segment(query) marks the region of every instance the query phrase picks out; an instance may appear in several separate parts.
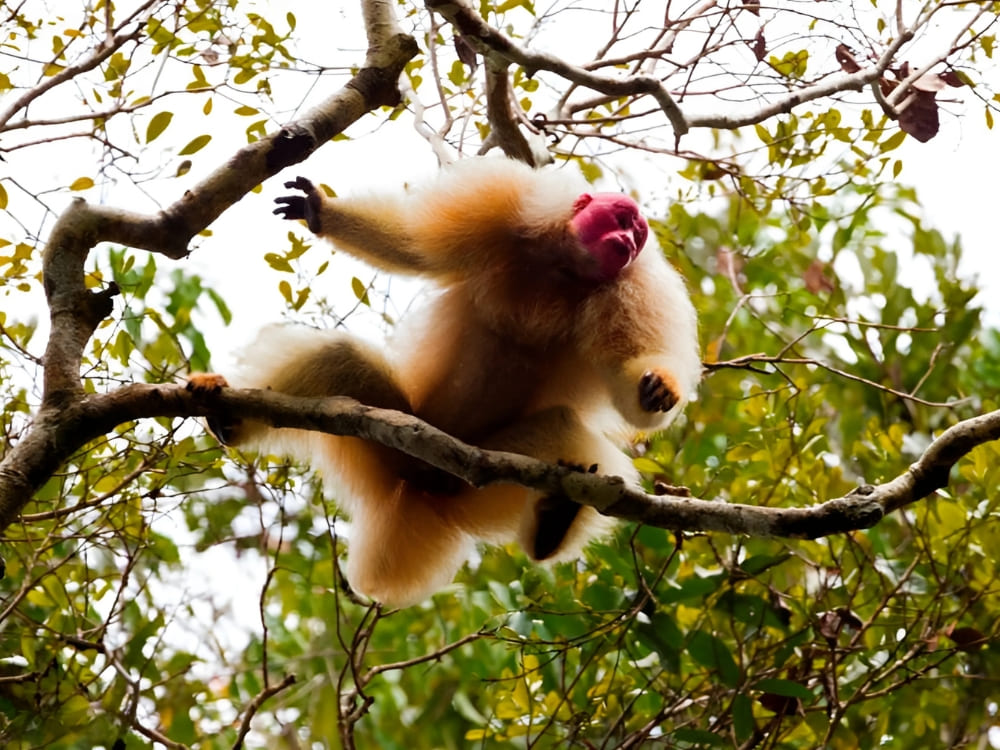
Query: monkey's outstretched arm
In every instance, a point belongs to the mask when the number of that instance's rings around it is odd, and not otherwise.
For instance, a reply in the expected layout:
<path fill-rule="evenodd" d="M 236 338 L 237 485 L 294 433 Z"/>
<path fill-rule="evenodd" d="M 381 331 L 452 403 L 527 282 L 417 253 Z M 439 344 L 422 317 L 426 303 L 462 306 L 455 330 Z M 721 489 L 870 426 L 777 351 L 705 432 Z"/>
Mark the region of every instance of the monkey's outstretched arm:
<path fill-rule="evenodd" d="M 329 198 L 303 176 L 284 184 L 303 193 L 278 198 L 275 213 L 285 219 L 305 221 L 311 231 L 377 267 L 400 273 L 463 277 L 511 260 L 511 250 L 523 241 L 556 235 L 557 241 L 573 214 L 573 206 L 583 188 L 574 177 L 551 170 L 536 170 L 513 160 L 484 158 L 464 160 L 443 171 L 437 179 L 420 188 L 400 194 Z"/>
<path fill-rule="evenodd" d="M 311 181 L 301 176 L 284 184 L 286 188 L 302 191 L 303 195 L 288 195 L 277 198 L 274 213 L 287 220 L 303 220 L 314 234 L 334 241 L 350 253 L 386 270 L 404 273 L 418 273 L 432 271 L 430 261 L 420 253 L 414 238 L 401 219 L 403 212 L 402 207 L 391 205 L 397 201 L 380 201 L 376 209 L 375 202 L 356 199 L 332 199 L 321 193 Z"/>

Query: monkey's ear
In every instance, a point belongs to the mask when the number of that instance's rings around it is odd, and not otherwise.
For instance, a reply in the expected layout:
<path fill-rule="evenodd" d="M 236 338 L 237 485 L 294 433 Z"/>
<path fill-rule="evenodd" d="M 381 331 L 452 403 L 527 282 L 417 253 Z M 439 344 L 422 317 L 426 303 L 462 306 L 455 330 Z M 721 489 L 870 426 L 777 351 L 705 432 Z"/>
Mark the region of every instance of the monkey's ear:
<path fill-rule="evenodd" d="M 593 201 L 593 195 L 587 193 L 583 193 L 574 201 L 573 208 L 573 214 L 575 215 L 581 211 Z"/>

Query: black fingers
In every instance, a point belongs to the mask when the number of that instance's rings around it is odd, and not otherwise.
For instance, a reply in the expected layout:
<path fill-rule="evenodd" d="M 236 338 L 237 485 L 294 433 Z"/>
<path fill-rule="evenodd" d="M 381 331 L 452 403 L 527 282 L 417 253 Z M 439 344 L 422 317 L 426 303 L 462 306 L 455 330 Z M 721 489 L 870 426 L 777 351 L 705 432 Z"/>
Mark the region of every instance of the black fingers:
<path fill-rule="evenodd" d="M 276 198 L 275 203 L 279 205 L 272 212 L 285 220 L 298 220 L 306 218 L 307 206 L 307 201 L 305 197 L 301 196 L 290 195 Z"/>
<path fill-rule="evenodd" d="M 562 544 L 572 524 L 583 506 L 563 496 L 557 494 L 542 497 L 535 506 L 536 528 L 531 552 L 534 559 L 545 560 L 556 552 Z M 557 464 L 571 470 L 586 473 L 598 473 L 598 464 L 586 465 L 560 460 Z"/>
<path fill-rule="evenodd" d="M 646 371 L 641 378 L 639 386 L 639 399 L 642 409 L 649 412 L 661 411 L 666 412 L 676 405 L 679 399 L 678 394 L 666 383 L 661 375 L 653 371 Z"/>
<path fill-rule="evenodd" d="M 310 180 L 301 176 L 284 183 L 285 188 L 300 190 L 306 195 L 292 195 L 277 197 L 274 202 L 279 205 L 274 209 L 273 213 L 286 220 L 304 220 L 311 231 L 318 234 L 320 230 L 319 216 L 322 198 L 320 193 Z"/>
<path fill-rule="evenodd" d="M 302 176 L 298 176 L 293 180 L 284 183 L 284 187 L 291 189 L 297 189 L 307 193 L 311 193 L 316 192 L 316 188 L 310 180 Z"/>

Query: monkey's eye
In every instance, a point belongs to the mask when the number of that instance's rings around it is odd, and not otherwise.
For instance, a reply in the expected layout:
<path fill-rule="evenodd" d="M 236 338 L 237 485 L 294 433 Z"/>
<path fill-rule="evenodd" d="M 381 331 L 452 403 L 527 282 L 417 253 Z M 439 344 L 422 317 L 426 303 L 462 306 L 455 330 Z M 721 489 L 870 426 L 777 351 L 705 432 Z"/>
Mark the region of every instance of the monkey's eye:
<path fill-rule="evenodd" d="M 627 213 L 618 213 L 616 217 L 619 228 L 625 230 L 633 229 L 634 224 L 633 216 Z"/>

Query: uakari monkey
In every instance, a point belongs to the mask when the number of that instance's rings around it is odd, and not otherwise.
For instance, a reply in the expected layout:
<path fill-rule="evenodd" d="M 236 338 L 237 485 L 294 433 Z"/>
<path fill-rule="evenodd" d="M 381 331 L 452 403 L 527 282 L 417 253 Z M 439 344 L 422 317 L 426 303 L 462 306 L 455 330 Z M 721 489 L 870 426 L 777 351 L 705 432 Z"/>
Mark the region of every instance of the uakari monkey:
<path fill-rule="evenodd" d="M 609 435 L 664 427 L 694 391 L 700 376 L 695 313 L 681 278 L 655 246 L 642 251 L 650 231 L 635 202 L 621 194 L 592 193 L 566 170 L 536 170 L 509 160 L 481 158 L 460 162 L 427 187 L 392 197 L 328 198 L 302 177 L 285 185 L 302 193 L 278 198 L 275 213 L 289 220 L 303 219 L 311 231 L 380 269 L 431 278 L 438 287 L 424 311 L 401 324 L 386 354 L 344 333 L 282 327 L 266 329 L 247 353 L 232 383 L 304 396 L 348 395 L 366 404 L 408 412 L 468 443 L 586 467 L 638 481 L 633 464 Z M 338 498 L 351 517 L 347 577 L 354 590 L 393 606 L 414 603 L 450 582 L 478 539 L 499 544 L 516 538 L 534 560 L 559 560 L 574 557 L 588 540 L 608 529 L 610 522 L 592 508 L 509 484 L 476 489 L 400 452 L 360 439 L 273 428 L 258 422 L 217 420 L 212 427 L 222 442 L 295 452 L 310 459 L 343 492 Z M 192 388 L 211 387 L 212 376 L 193 377 Z"/>

